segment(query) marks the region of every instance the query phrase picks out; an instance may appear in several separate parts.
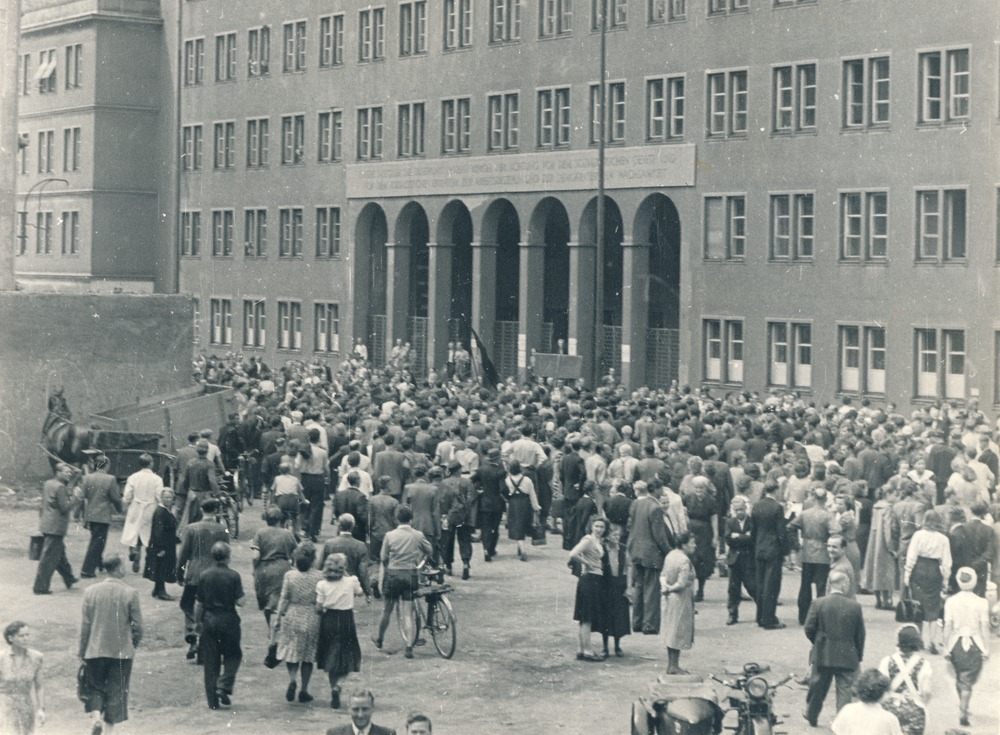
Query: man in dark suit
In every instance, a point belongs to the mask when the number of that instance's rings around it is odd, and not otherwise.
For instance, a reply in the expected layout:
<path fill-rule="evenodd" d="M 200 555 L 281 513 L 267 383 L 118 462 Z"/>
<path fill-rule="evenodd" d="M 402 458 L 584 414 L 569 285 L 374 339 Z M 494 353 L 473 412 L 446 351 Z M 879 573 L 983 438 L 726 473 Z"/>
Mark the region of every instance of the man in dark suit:
<path fill-rule="evenodd" d="M 825 596 L 827 579 L 830 571 L 830 559 L 827 549 L 827 540 L 839 531 L 835 516 L 825 508 L 826 490 L 821 485 L 813 489 L 813 499 L 807 501 L 803 511 L 789 523 L 790 534 L 801 530 L 802 537 L 801 564 L 802 562 L 800 589 L 798 595 L 798 624 L 803 625 L 813 598 L 813 587 L 815 584 L 815 598 Z"/>
<path fill-rule="evenodd" d="M 360 476 L 357 471 L 352 470 L 347 476 L 347 487 L 339 490 L 335 493 L 333 500 L 333 513 L 331 519 L 331 524 L 335 524 L 340 516 L 349 514 L 356 519 L 352 531 L 354 538 L 365 543 L 367 538 L 368 528 L 368 500 L 359 488 L 360 482 Z"/>
<path fill-rule="evenodd" d="M 936 430 L 931 433 L 932 443 L 927 452 L 926 466 L 934 475 L 934 480 L 936 487 L 936 496 L 932 505 L 939 505 L 945 503 L 945 488 L 951 473 L 951 464 L 957 453 L 954 448 L 946 444 L 944 434 L 940 430 Z"/>
<path fill-rule="evenodd" d="M 659 578 L 666 554 L 672 549 L 661 507 L 657 499 L 648 494 L 645 483 L 637 482 L 635 486 L 637 497 L 630 510 L 627 532 L 627 551 L 632 564 L 634 592 L 633 611 L 633 630 L 645 634 L 658 634 L 660 629 L 660 598 L 661 592 Z"/>
<path fill-rule="evenodd" d="M 564 499 L 563 524 L 565 530 L 566 520 L 572 516 L 573 507 L 583 495 L 582 487 L 586 477 L 585 461 L 580 454 L 582 444 L 579 439 L 575 438 L 570 444 L 570 450 L 564 454 L 560 463 L 560 479 Z M 563 550 L 571 550 L 573 545 L 569 541 L 564 529 L 563 540 Z"/>
<path fill-rule="evenodd" d="M 454 457 L 447 467 L 448 476 L 439 485 L 438 494 L 440 511 L 446 522 L 446 527 L 442 527 L 441 544 L 442 557 L 448 574 L 452 574 L 452 566 L 454 559 L 454 546 L 457 538 L 463 568 L 462 579 L 470 579 L 470 570 L 472 550 L 472 531 L 475 525 L 477 506 L 475 502 L 475 492 L 470 481 L 461 475 L 461 463 Z"/>
<path fill-rule="evenodd" d="M 40 508 L 39 532 L 45 537 L 33 587 L 34 594 L 50 594 L 50 584 L 53 574 L 59 572 L 68 590 L 79 580 L 74 575 L 65 553 L 64 538 L 67 532 L 71 512 L 74 505 L 74 496 L 67 487 L 75 473 L 75 468 L 61 462 L 56 468 L 56 476 L 46 481 L 43 485 Z"/>
<path fill-rule="evenodd" d="M 318 567 L 322 569 L 327 557 L 335 553 L 343 553 L 347 560 L 347 574 L 356 577 L 359 581 L 367 597 L 371 598 L 372 592 L 368 564 L 369 553 L 367 545 L 353 536 L 355 520 L 351 514 L 345 513 L 337 517 L 338 535 L 326 541 L 321 552 Z"/>
<path fill-rule="evenodd" d="M 195 606 L 198 588 L 202 573 L 215 564 L 211 554 L 212 546 L 218 542 L 229 542 L 228 529 L 214 518 L 219 506 L 219 501 L 213 498 L 207 498 L 201 504 L 202 519 L 185 527 L 183 533 L 175 578 L 184 585 L 180 606 L 185 616 L 185 641 L 190 645 L 186 655 L 188 660 L 194 659 L 197 651 L 197 640 L 195 616 Z"/>
<path fill-rule="evenodd" d="M 367 735 L 396 735 L 395 730 L 379 726 L 371 722 L 375 699 L 373 693 L 368 690 L 358 690 L 351 693 L 349 701 L 349 712 L 351 719 L 351 723 L 327 729 L 326 735 L 356 735 L 356 733 L 367 733 Z"/>
<path fill-rule="evenodd" d="M 496 554 L 496 550 L 499 537 L 499 525 L 506 506 L 506 490 L 504 481 L 506 474 L 500 462 L 500 448 L 493 447 L 489 449 L 486 460 L 472 476 L 472 482 L 479 495 L 479 522 L 485 561 L 490 562 Z"/>
<path fill-rule="evenodd" d="M 410 468 L 406 455 L 396 449 L 394 435 L 388 432 L 383 438 L 386 447 L 376 455 L 373 461 L 372 475 L 375 479 L 388 475 L 391 479 L 390 486 L 386 493 L 397 498 L 401 496 L 403 488 L 410 477 Z"/>
<path fill-rule="evenodd" d="M 84 521 L 90 532 L 90 539 L 80 573 L 80 578 L 94 578 L 100 566 L 106 543 L 108 530 L 114 512 L 122 512 L 122 498 L 117 479 L 106 471 L 109 462 L 108 457 L 102 454 L 94 459 L 95 471 L 85 476 L 80 484 L 78 492 L 85 504 Z"/>
<path fill-rule="evenodd" d="M 430 482 L 426 481 L 422 468 L 416 468 L 415 473 L 415 480 L 404 488 L 402 503 L 412 507 L 412 527 L 422 533 L 431 544 L 433 548 L 432 560 L 436 563 L 439 557 L 439 543 L 441 532 L 441 516 L 439 500 L 436 486 Z"/>
<path fill-rule="evenodd" d="M 956 571 L 964 566 L 970 567 L 977 573 L 977 583 L 974 590 L 977 595 L 984 597 L 989 566 L 995 557 L 995 536 L 991 527 L 986 524 L 985 519 L 988 509 L 985 503 L 978 501 L 970 507 L 971 519 L 952 529 L 949 535 L 953 562 L 950 586 L 953 593 L 959 591 L 955 577 Z"/>
<path fill-rule="evenodd" d="M 756 599 L 754 548 L 752 534 L 752 519 L 748 516 L 746 500 L 741 496 L 736 496 L 731 503 L 732 515 L 725 519 L 724 543 L 727 549 L 726 563 L 729 568 L 728 587 L 728 614 L 727 626 L 738 623 L 738 611 L 743 586 L 752 598 Z"/>
<path fill-rule="evenodd" d="M 807 708 L 803 715 L 812 727 L 816 727 L 819 714 L 832 681 L 836 679 L 838 711 L 851 701 L 853 687 L 863 655 L 865 640 L 865 627 L 861 605 L 844 594 L 849 580 L 841 572 L 831 572 L 828 582 L 830 594 L 814 601 L 809 611 L 805 626 L 805 634 L 813 645 L 811 656 L 812 669 L 807 697 Z"/>
<path fill-rule="evenodd" d="M 754 505 L 751 516 L 756 570 L 757 611 L 756 618 L 757 624 L 766 629 L 779 629 L 787 627 L 776 618 L 777 599 L 780 593 L 782 561 L 787 551 L 786 528 L 783 507 L 774 497 L 778 487 L 778 483 L 772 480 L 764 484 L 764 497 Z"/>
<path fill-rule="evenodd" d="M 986 465 L 993 474 L 994 479 L 990 487 L 991 492 L 997 485 L 998 480 L 1000 480 L 1000 457 L 994 452 L 990 446 L 990 438 L 988 434 L 984 433 L 979 436 L 979 453 L 976 460 Z"/>

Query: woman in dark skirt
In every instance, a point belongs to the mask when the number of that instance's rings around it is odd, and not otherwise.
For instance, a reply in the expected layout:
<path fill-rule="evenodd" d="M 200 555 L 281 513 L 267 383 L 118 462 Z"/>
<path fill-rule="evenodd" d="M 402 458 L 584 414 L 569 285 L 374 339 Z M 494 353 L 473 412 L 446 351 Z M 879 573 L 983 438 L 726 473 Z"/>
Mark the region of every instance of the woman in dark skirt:
<path fill-rule="evenodd" d="M 631 633 L 630 618 L 630 603 L 626 593 L 628 587 L 627 568 L 627 554 L 622 540 L 623 530 L 620 525 L 611 523 L 605 543 L 608 561 L 603 588 L 604 593 L 602 634 L 603 638 L 603 657 L 609 656 L 609 638 L 614 638 L 614 654 L 621 658 L 624 654 L 620 645 L 621 638 Z"/>
<path fill-rule="evenodd" d="M 949 539 L 943 532 L 943 520 L 938 512 L 931 510 L 925 513 L 921 528 L 913 535 L 907 550 L 903 583 L 909 590 L 910 596 L 921 604 L 922 609 L 921 632 L 925 639 L 925 647 L 932 655 L 938 653 L 934 633 L 937 626 L 933 624 L 942 614 L 943 605 L 941 592 L 950 575 L 952 564 Z M 924 627 L 923 622 L 932 623 Z"/>
<path fill-rule="evenodd" d="M 280 526 L 283 517 L 279 508 L 271 506 L 265 513 L 267 527 L 258 530 L 250 544 L 253 567 L 254 586 L 259 608 L 263 613 L 269 628 L 272 623 L 272 617 L 278 606 L 285 574 L 291 569 L 293 555 L 297 545 L 295 537 L 291 531 Z"/>
<path fill-rule="evenodd" d="M 688 516 L 688 528 L 695 540 L 696 550 L 692 559 L 697 579 L 697 589 L 694 599 L 696 603 L 703 600 L 705 582 L 713 574 L 716 564 L 716 559 L 712 518 L 716 515 L 717 501 L 711 481 L 707 477 L 698 476 L 691 479 L 690 488 L 682 497 Z"/>
<path fill-rule="evenodd" d="M 343 553 L 335 553 L 326 558 L 323 567 L 324 579 L 316 585 L 316 607 L 321 616 L 317 661 L 318 667 L 327 672 L 331 688 L 331 707 L 337 710 L 340 706 L 340 687 L 337 681 L 353 672 L 360 671 L 361 651 L 357 636 L 353 610 L 355 596 L 365 594 L 357 577 L 346 575 L 347 559 Z"/>
<path fill-rule="evenodd" d="M 963 567 L 956 573 L 956 582 L 960 591 L 949 598 L 944 605 L 944 632 L 945 650 L 955 675 L 960 711 L 960 725 L 969 726 L 969 708 L 973 686 L 978 680 L 982 670 L 984 659 L 989 653 L 990 630 L 989 619 L 989 602 L 974 592 L 977 582 L 977 573 L 970 567 Z"/>
<path fill-rule="evenodd" d="M 605 518 L 597 517 L 592 520 L 591 530 L 574 547 L 570 553 L 570 562 L 579 565 L 581 570 L 576 590 L 573 619 L 579 623 L 579 649 L 577 655 L 578 660 L 599 661 L 603 658 L 594 653 L 591 644 L 591 635 L 594 630 L 603 631 L 606 611 L 607 595 L 605 591 L 605 576 L 610 572 L 605 540 L 608 530 L 608 524 Z"/>
<path fill-rule="evenodd" d="M 153 514 L 150 538 L 143 577 L 154 582 L 153 597 L 162 600 L 171 601 L 175 598 L 166 592 L 165 584 L 176 582 L 175 571 L 177 565 L 176 550 L 177 542 L 177 521 L 171 511 L 174 495 L 170 488 L 166 486 L 161 493 L 158 506 Z"/>
<path fill-rule="evenodd" d="M 508 535 L 510 539 L 516 541 L 518 557 L 523 561 L 527 561 L 524 539 L 531 534 L 534 523 L 534 514 L 540 511 L 540 506 L 531 479 L 523 475 L 518 461 L 513 460 L 508 467 L 508 476 L 505 482 L 507 492 L 509 496 L 508 509 Z"/>

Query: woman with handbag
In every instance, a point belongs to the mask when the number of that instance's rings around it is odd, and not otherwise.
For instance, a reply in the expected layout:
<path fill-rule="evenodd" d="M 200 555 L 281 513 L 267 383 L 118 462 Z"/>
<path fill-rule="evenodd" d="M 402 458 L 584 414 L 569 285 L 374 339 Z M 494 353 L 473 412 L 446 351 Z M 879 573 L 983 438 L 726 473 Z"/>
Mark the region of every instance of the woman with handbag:
<path fill-rule="evenodd" d="M 603 658 L 595 654 L 591 645 L 591 635 L 594 630 L 604 630 L 606 594 L 604 592 L 605 578 L 610 572 L 606 539 L 608 531 L 608 524 L 605 518 L 595 517 L 592 522 L 590 532 L 583 536 L 570 552 L 570 562 L 579 565 L 580 573 L 576 589 L 573 619 L 579 623 L 579 648 L 576 660 L 599 661 Z"/>
<path fill-rule="evenodd" d="M 895 653 L 882 659 L 878 668 L 890 681 L 889 692 L 882 702 L 882 707 L 896 716 L 905 735 L 923 735 L 927 725 L 927 711 L 926 704 L 931 695 L 932 671 L 930 664 L 920 653 L 923 647 L 920 631 L 916 625 L 908 623 L 897 629 L 897 649 Z"/>
<path fill-rule="evenodd" d="M 989 623 L 989 605 L 986 599 L 980 597 L 973 592 L 978 580 L 976 572 L 971 567 L 962 567 L 955 576 L 959 591 L 944 603 L 944 635 L 946 655 L 955 675 L 960 711 L 960 725 L 969 726 L 969 708 L 973 686 L 978 680 L 985 660 L 989 655 L 990 628 Z"/>
<path fill-rule="evenodd" d="M 509 465 L 507 477 L 505 483 L 509 497 L 508 506 L 508 538 L 516 541 L 518 557 L 523 561 L 527 561 L 524 539 L 530 535 L 537 516 L 540 511 L 540 507 L 532 480 L 524 475 L 520 463 L 516 460 L 512 460 Z"/>
<path fill-rule="evenodd" d="M 927 650 L 933 655 L 938 654 L 934 635 L 935 621 L 941 617 L 943 605 L 942 591 L 950 576 L 952 561 L 949 538 L 943 533 L 944 527 L 940 514 L 932 510 L 925 513 L 921 529 L 914 534 L 908 546 L 903 580 L 904 590 L 903 596 L 911 598 L 920 604 L 922 612 L 921 619 L 915 622 L 919 624 Z M 924 631 L 924 623 L 929 623 Z"/>
<path fill-rule="evenodd" d="M 307 691 L 315 663 L 320 627 L 320 617 L 315 608 L 317 584 L 323 579 L 322 572 L 312 568 L 316 558 L 316 547 L 308 540 L 298 545 L 293 555 L 295 568 L 286 572 L 283 579 L 274 628 L 276 644 L 275 658 L 285 661 L 289 677 L 289 683 L 286 690 L 286 701 L 293 702 L 298 686 L 297 678 L 301 672 L 301 686 L 298 692 L 299 701 L 305 703 L 314 699 Z"/>

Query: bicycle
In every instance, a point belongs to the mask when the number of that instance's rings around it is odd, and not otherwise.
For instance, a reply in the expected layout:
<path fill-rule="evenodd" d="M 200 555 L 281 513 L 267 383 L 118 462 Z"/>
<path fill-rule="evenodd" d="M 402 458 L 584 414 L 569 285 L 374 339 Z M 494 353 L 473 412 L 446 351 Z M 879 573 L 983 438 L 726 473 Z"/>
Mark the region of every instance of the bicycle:
<path fill-rule="evenodd" d="M 251 453 L 244 452 L 239 455 L 237 469 L 235 475 L 237 509 L 242 513 L 245 502 L 247 506 L 253 506 L 253 489 L 250 482 L 252 469 L 251 466 L 252 460 Z"/>
<path fill-rule="evenodd" d="M 419 587 L 413 594 L 413 603 L 409 608 L 410 612 L 403 611 L 403 604 L 396 605 L 396 613 L 399 629 L 403 639 L 407 646 L 419 645 L 419 634 L 422 629 L 429 631 L 438 654 L 445 659 L 450 659 L 455 651 L 457 642 L 456 615 L 446 594 L 455 590 L 453 586 L 444 582 L 444 570 L 426 566 L 422 561 L 418 568 Z M 412 630 L 412 635 L 408 634 L 407 627 Z"/>
<path fill-rule="evenodd" d="M 216 522 L 223 523 L 233 540 L 237 540 L 239 536 L 239 502 L 238 497 L 231 474 L 227 472 L 223 478 L 219 493 L 215 496 L 219 503 L 219 507 L 215 515 Z"/>

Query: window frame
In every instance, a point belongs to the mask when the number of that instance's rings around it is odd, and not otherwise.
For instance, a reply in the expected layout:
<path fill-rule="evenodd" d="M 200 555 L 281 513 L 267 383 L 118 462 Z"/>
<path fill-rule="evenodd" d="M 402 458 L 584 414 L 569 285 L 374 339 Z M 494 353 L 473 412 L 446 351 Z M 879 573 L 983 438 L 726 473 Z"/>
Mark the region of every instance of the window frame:
<path fill-rule="evenodd" d="M 215 83 L 221 83 L 236 82 L 237 58 L 237 31 L 224 31 L 214 35 L 216 60 L 215 61 Z"/>
<path fill-rule="evenodd" d="M 232 299 L 228 297 L 212 296 L 210 300 L 210 345 L 232 345 Z"/>
<path fill-rule="evenodd" d="M 815 191 L 778 191 L 769 193 L 769 260 L 773 262 L 813 262 L 815 254 Z M 779 239 L 787 239 L 787 246 L 782 250 L 779 246 Z M 782 231 L 782 220 L 787 220 L 787 234 Z M 782 202 L 787 206 L 782 209 Z"/>
<path fill-rule="evenodd" d="M 964 327 L 946 326 L 940 327 L 918 326 L 914 328 L 914 370 L 913 397 L 917 400 L 934 400 L 938 399 L 951 400 L 967 398 L 969 372 L 968 365 L 968 330 Z M 933 360 L 934 371 L 925 370 L 928 359 Z M 927 346 L 926 337 L 933 337 L 933 345 Z M 961 346 L 956 348 L 956 338 L 960 338 Z M 961 369 L 956 372 L 954 368 L 957 361 Z M 928 389 L 933 384 L 933 391 Z"/>
<path fill-rule="evenodd" d="M 801 390 L 812 390 L 813 346 L 813 322 L 808 320 L 767 319 L 766 323 L 768 359 L 767 370 L 767 386 Z M 779 359 L 776 348 L 782 344 L 785 352 L 783 361 Z M 784 331 L 784 341 L 780 342 L 777 338 L 779 328 Z M 783 370 L 784 376 L 778 375 Z"/>
<path fill-rule="evenodd" d="M 771 106 L 771 132 L 775 135 L 815 134 L 817 130 L 817 62 L 813 60 L 772 65 Z M 787 80 L 781 79 L 787 72 Z M 811 73 L 811 82 L 806 78 Z"/>
<path fill-rule="evenodd" d="M 572 23 L 573 17 L 572 0 L 539 0 L 539 16 L 538 35 L 539 39 L 552 39 L 572 36 Z"/>
<path fill-rule="evenodd" d="M 179 232 L 179 252 L 181 257 L 200 257 L 201 251 L 201 234 L 202 230 L 201 221 L 201 210 L 182 210 Z"/>
<path fill-rule="evenodd" d="M 185 39 L 184 44 L 184 63 L 183 86 L 188 87 L 204 85 L 204 48 L 205 36 Z"/>
<path fill-rule="evenodd" d="M 244 258 L 262 259 L 267 257 L 267 238 L 268 210 L 266 206 L 253 206 L 244 208 Z"/>
<path fill-rule="evenodd" d="M 278 301 L 278 319 L 277 330 L 278 342 L 277 346 L 279 350 L 293 351 L 297 352 L 301 351 L 302 333 L 302 315 L 301 311 L 302 301 L 287 299 Z"/>
<path fill-rule="evenodd" d="M 646 101 L 646 122 L 645 137 L 647 143 L 664 143 L 684 140 L 684 126 L 686 109 L 686 73 L 677 74 L 659 75 L 645 78 Z M 655 110 L 658 103 L 662 108 L 662 114 L 657 115 Z M 654 85 L 660 85 L 660 90 L 658 94 L 654 92 Z M 655 130 L 657 124 L 662 128 L 661 133 Z M 680 95 L 676 94 L 680 86 Z"/>
<path fill-rule="evenodd" d="M 968 236 L 968 189 L 964 186 L 921 186 L 915 188 L 915 261 L 921 264 L 966 264 L 968 260 L 969 241 Z M 957 231 L 958 223 L 955 214 L 958 195 L 961 195 L 961 230 Z M 924 207 L 932 193 L 936 199 L 936 212 L 928 212 Z M 926 250 L 926 246 L 933 237 L 936 243 L 935 252 L 931 253 Z M 936 235 L 927 230 L 932 217 L 938 230 Z M 955 250 L 957 241 L 960 242 L 961 252 Z"/>
<path fill-rule="evenodd" d="M 403 102 L 397 103 L 397 158 L 419 158 L 426 156 L 426 104 L 425 100 Z"/>
<path fill-rule="evenodd" d="M 267 311 L 265 298 L 249 297 L 244 296 L 243 301 L 243 338 L 242 347 L 252 349 L 262 349 L 266 347 L 266 333 Z"/>
<path fill-rule="evenodd" d="M 385 60 L 385 5 L 371 6 L 358 11 L 358 63 L 369 63 Z"/>
<path fill-rule="evenodd" d="M 445 52 L 461 51 L 472 47 L 472 27 L 473 0 L 444 0 L 443 15 L 443 22 L 442 47 Z"/>
<path fill-rule="evenodd" d="M 428 50 L 427 35 L 427 0 L 399 0 L 399 58 L 408 58 L 426 55 Z"/>
<path fill-rule="evenodd" d="M 248 29 L 247 44 L 247 79 L 269 77 L 270 67 L 270 25 L 266 24 Z"/>
<path fill-rule="evenodd" d="M 212 224 L 212 240 L 211 257 L 216 258 L 232 258 L 234 254 L 235 224 L 235 211 L 231 208 L 216 208 L 211 210 Z"/>
<path fill-rule="evenodd" d="M 722 317 L 709 315 L 702 319 L 702 376 L 705 383 L 728 385 L 743 385 L 745 381 L 746 341 L 746 330 L 745 319 L 741 317 Z"/>
<path fill-rule="evenodd" d="M 383 156 L 384 110 L 381 105 L 375 105 L 356 108 L 357 130 L 357 160 L 381 160 Z"/>
<path fill-rule="evenodd" d="M 441 156 L 467 155 L 471 152 L 471 97 L 457 97 L 441 99 Z"/>
<path fill-rule="evenodd" d="M 337 107 L 318 112 L 317 125 L 318 140 L 317 151 L 317 162 L 324 163 L 331 163 L 341 161 L 343 157 L 343 111 Z"/>
<path fill-rule="evenodd" d="M 522 0 L 490 0 L 489 5 L 489 44 L 496 45 L 519 43 L 521 39 L 522 13 Z"/>
<path fill-rule="evenodd" d="M 855 56 L 842 59 L 841 87 L 842 97 L 841 126 L 846 131 L 876 130 L 889 128 L 891 122 L 891 109 L 892 71 L 891 54 L 881 53 L 861 56 Z M 885 63 L 885 76 L 877 75 L 877 66 Z M 885 110 L 884 115 L 878 112 L 879 108 L 884 106 Z M 884 87 L 883 93 L 878 91 Z"/>
<path fill-rule="evenodd" d="M 742 68 L 706 70 L 706 121 L 705 134 L 706 140 L 742 139 L 747 137 L 749 129 L 749 69 Z M 741 90 L 737 85 L 737 79 L 742 86 Z M 739 126 L 742 119 L 742 127 Z"/>
<path fill-rule="evenodd" d="M 319 68 L 324 69 L 336 68 L 344 65 L 345 21 L 345 12 L 338 12 L 320 16 L 319 21 L 319 40 L 318 44 L 319 54 Z"/>
<path fill-rule="evenodd" d="M 743 192 L 705 193 L 702 198 L 703 256 L 703 260 L 720 262 L 727 261 L 744 261 L 746 257 L 746 248 L 748 237 L 747 194 Z M 709 241 L 709 235 L 716 231 L 709 228 L 709 202 L 719 202 L 723 226 L 720 243 L 714 246 Z M 723 251 L 721 255 L 713 255 L 712 250 L 719 248 Z"/>
<path fill-rule="evenodd" d="M 303 259 L 304 220 L 304 207 L 297 205 L 279 207 L 279 238 L 278 257 L 282 260 Z"/>
<path fill-rule="evenodd" d="M 335 260 L 340 258 L 341 252 L 342 223 L 341 208 L 337 206 L 320 206 L 315 209 L 316 218 L 315 237 L 315 259 L 320 260 Z"/>
<path fill-rule="evenodd" d="M 246 169 L 263 169 L 269 167 L 269 116 L 259 118 L 250 118 L 246 120 Z"/>
<path fill-rule="evenodd" d="M 314 352 L 324 354 L 339 354 L 341 350 L 340 343 L 340 325 L 339 302 L 314 302 L 314 338 L 313 342 Z"/>
<path fill-rule="evenodd" d="M 917 114 L 916 121 L 918 126 L 937 126 L 968 123 L 972 117 L 971 75 L 972 71 L 971 47 L 966 44 L 929 49 L 917 49 Z M 957 58 L 964 58 L 964 71 L 958 72 L 953 68 Z M 927 68 L 936 57 L 937 71 L 932 74 Z M 957 91 L 958 79 L 965 80 Z M 936 97 L 932 89 L 936 84 L 937 88 Z M 935 104 L 938 109 L 933 111 Z"/>
<path fill-rule="evenodd" d="M 299 19 L 285 21 L 282 25 L 282 74 L 294 74 L 305 73 L 307 66 L 307 43 L 308 23 L 307 19 Z"/>
<path fill-rule="evenodd" d="M 488 152 L 493 153 L 515 152 L 519 150 L 520 112 L 519 91 L 490 92 L 487 96 L 487 133 L 486 140 Z"/>

